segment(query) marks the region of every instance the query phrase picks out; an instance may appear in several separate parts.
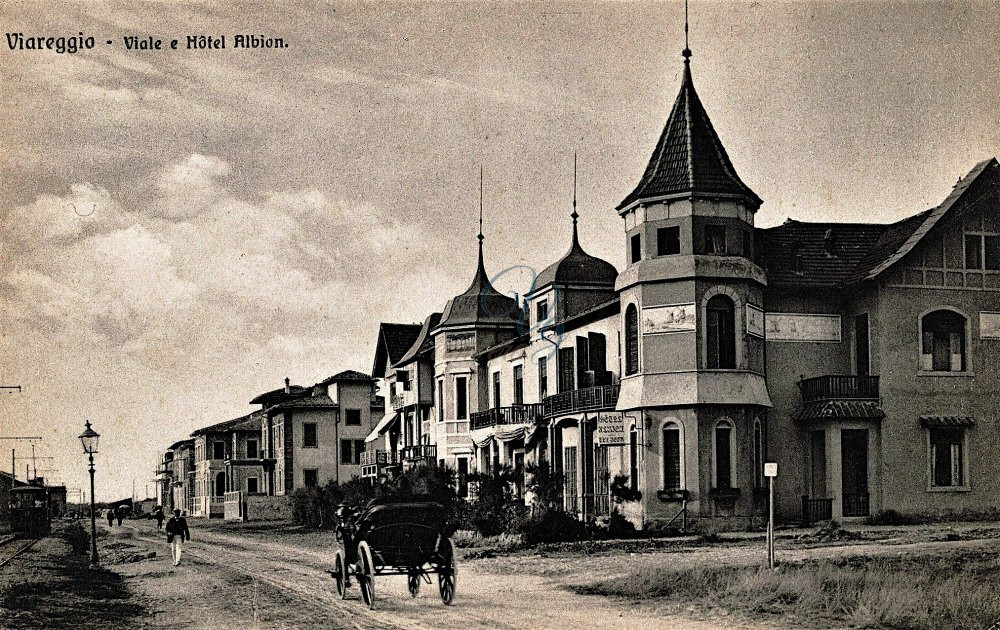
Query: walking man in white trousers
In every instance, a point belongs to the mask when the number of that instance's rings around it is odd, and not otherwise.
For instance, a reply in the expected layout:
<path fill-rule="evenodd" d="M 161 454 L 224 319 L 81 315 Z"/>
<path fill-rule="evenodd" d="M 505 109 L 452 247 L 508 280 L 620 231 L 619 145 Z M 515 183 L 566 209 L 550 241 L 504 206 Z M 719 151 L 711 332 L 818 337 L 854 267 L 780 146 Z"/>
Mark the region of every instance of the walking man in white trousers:
<path fill-rule="evenodd" d="M 190 534 L 186 519 L 182 517 L 180 509 L 175 509 L 173 517 L 168 521 L 166 526 L 167 540 L 171 545 L 171 549 L 174 567 L 180 564 L 183 545 L 185 540 L 190 541 Z"/>

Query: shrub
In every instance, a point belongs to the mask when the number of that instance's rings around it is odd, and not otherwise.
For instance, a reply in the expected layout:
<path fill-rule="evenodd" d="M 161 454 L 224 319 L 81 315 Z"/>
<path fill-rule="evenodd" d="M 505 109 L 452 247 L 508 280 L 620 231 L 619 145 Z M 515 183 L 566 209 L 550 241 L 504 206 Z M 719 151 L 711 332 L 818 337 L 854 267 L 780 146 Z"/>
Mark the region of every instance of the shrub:
<path fill-rule="evenodd" d="M 532 513 L 543 513 L 549 510 L 561 508 L 564 484 L 564 479 L 562 474 L 550 470 L 547 465 L 528 464 L 525 469 L 525 490 L 534 495 L 532 506 Z"/>
<path fill-rule="evenodd" d="M 639 501 L 642 497 L 641 491 L 632 488 L 630 476 L 621 474 L 615 476 L 609 486 L 610 495 L 613 501 L 617 504 L 628 502 Z"/>
<path fill-rule="evenodd" d="M 471 506 L 469 517 L 470 524 L 483 537 L 495 536 L 504 533 L 515 533 L 519 531 L 522 522 L 528 511 L 522 499 L 518 497 L 515 490 L 520 477 L 509 467 L 502 467 L 495 471 L 476 473 L 469 478 L 477 483 L 477 495 Z"/>
<path fill-rule="evenodd" d="M 520 528 L 524 544 L 532 545 L 541 543 L 568 542 L 583 540 L 588 538 L 587 526 L 572 515 L 558 509 L 549 509 L 537 517 L 523 521 Z"/>
<path fill-rule="evenodd" d="M 74 553 L 82 555 L 89 553 L 91 546 L 90 535 L 83 527 L 80 523 L 74 523 L 67 528 L 63 535 L 69 543 Z"/>

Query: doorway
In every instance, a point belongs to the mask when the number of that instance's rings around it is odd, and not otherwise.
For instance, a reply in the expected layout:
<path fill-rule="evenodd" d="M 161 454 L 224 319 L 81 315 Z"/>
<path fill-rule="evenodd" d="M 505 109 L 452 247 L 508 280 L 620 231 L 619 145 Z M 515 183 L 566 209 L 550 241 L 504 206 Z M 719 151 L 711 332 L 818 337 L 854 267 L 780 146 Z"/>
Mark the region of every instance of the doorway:
<path fill-rule="evenodd" d="M 842 429 L 841 434 L 842 509 L 843 517 L 860 517 L 869 515 L 868 458 L 868 429 Z"/>

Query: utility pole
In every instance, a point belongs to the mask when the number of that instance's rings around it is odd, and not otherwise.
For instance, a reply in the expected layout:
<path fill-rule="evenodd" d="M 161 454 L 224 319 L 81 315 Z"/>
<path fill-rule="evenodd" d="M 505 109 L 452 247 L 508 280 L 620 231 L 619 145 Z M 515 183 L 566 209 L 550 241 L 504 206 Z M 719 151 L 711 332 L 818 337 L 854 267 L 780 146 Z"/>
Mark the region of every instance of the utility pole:
<path fill-rule="evenodd" d="M 35 441 L 41 441 L 42 437 L 32 436 L 0 436 L 0 441 L 28 441 L 32 443 Z M 15 449 L 12 449 L 12 457 L 11 461 L 12 465 L 11 471 L 12 477 L 16 478 L 15 455 Z M 1 389 L 9 386 L 0 386 Z"/>

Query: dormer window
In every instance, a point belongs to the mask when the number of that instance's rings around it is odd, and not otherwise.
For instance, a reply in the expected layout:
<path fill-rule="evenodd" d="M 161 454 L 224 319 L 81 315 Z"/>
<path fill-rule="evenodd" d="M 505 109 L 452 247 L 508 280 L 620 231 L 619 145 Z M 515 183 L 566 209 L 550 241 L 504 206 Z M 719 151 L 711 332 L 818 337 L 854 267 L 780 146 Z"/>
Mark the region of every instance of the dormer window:
<path fill-rule="evenodd" d="M 727 254 L 726 243 L 726 231 L 725 226 L 717 225 L 709 225 L 705 227 L 705 254 Z"/>
<path fill-rule="evenodd" d="M 631 258 L 631 263 L 636 263 L 640 261 L 641 257 L 641 234 L 635 234 L 630 238 Z"/>
<path fill-rule="evenodd" d="M 540 324 L 548 319 L 548 305 L 547 300 L 543 300 L 538 302 L 536 308 L 536 322 Z"/>

